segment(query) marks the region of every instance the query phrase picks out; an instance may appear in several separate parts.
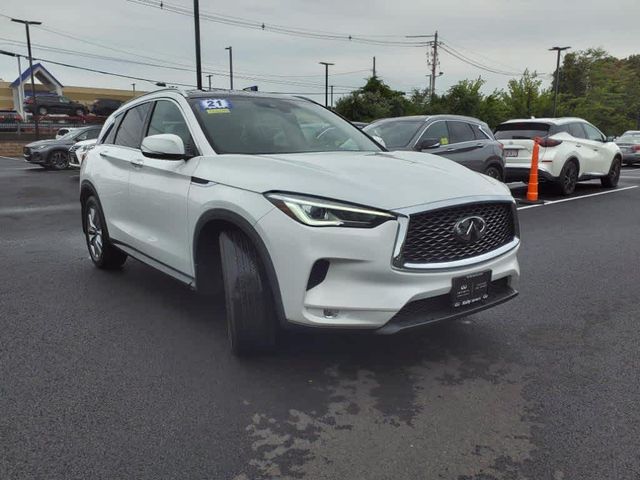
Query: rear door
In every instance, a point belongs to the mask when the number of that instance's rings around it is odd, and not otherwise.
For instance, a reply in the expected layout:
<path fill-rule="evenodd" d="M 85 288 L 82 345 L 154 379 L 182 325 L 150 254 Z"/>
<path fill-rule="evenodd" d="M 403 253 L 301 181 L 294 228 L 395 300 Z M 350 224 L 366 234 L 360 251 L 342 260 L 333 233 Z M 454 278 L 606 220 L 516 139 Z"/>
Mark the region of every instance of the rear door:
<path fill-rule="evenodd" d="M 143 132 L 152 104 L 148 102 L 131 108 L 116 118 L 116 122 L 107 135 L 104 141 L 95 149 L 102 162 L 99 196 L 111 238 L 125 244 L 130 245 L 138 227 L 132 215 L 129 198 L 129 178 L 135 163 L 141 158 L 140 145 Z"/>
<path fill-rule="evenodd" d="M 170 98 L 156 101 L 144 136 L 163 134 L 175 134 L 181 138 L 190 157 L 188 160 L 170 160 L 146 157 L 141 157 L 133 166 L 129 180 L 129 195 L 132 218 L 137 227 L 133 232 L 132 246 L 153 259 L 188 277 L 193 277 L 194 273 L 191 258 L 191 244 L 189 239 L 187 210 L 188 194 L 192 176 L 199 162 L 199 155 L 193 140 L 193 136 L 180 105 Z"/>
<path fill-rule="evenodd" d="M 487 145 L 487 139 L 477 139 L 474 131 L 470 123 L 462 121 L 447 121 L 447 124 L 450 137 L 450 145 L 444 149 L 443 156 L 444 156 L 473 170 L 481 172 L 484 171 L 484 160 L 482 151 Z"/>

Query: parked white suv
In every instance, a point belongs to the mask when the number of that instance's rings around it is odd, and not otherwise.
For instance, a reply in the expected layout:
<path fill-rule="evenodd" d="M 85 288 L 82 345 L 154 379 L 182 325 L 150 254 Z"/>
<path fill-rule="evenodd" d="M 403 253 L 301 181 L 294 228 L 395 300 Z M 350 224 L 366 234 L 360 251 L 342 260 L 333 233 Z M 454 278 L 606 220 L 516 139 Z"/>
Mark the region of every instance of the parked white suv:
<path fill-rule="evenodd" d="M 519 234 L 515 203 L 506 185 L 443 158 L 416 152 L 389 153 L 358 129 L 315 102 L 300 98 L 226 91 L 184 92 L 171 89 L 144 95 L 119 108 L 107 121 L 98 141 L 81 166 L 81 198 L 83 226 L 91 259 L 101 269 L 119 268 L 130 255 L 206 293 L 224 288 L 230 340 L 235 353 L 273 348 L 278 327 L 291 326 L 369 330 L 386 333 L 469 314 L 509 300 L 517 294 Z"/>
<path fill-rule="evenodd" d="M 555 183 L 563 195 L 573 194 L 577 181 L 599 178 L 603 187 L 612 188 L 617 186 L 619 180 L 622 156 L 619 148 L 595 127 L 583 119 L 575 118 L 566 118 L 546 119 L 545 118 L 511 120 L 499 125 L 494 132 L 496 139 L 503 143 L 507 181 L 528 181 L 531 164 L 534 138 L 539 137 L 540 143 L 538 172 L 540 180 Z"/>

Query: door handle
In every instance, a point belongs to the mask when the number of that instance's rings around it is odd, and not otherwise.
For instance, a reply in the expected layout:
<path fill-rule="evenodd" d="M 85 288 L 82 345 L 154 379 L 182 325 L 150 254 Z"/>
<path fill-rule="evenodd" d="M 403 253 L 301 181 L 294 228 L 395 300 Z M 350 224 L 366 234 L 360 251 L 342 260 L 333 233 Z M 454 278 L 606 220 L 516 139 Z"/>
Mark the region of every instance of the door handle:
<path fill-rule="evenodd" d="M 130 162 L 137 168 L 141 168 L 144 165 L 143 160 L 139 159 L 134 159 Z"/>
<path fill-rule="evenodd" d="M 108 151 L 100 151 L 99 154 L 102 157 L 107 157 L 108 155 Z"/>

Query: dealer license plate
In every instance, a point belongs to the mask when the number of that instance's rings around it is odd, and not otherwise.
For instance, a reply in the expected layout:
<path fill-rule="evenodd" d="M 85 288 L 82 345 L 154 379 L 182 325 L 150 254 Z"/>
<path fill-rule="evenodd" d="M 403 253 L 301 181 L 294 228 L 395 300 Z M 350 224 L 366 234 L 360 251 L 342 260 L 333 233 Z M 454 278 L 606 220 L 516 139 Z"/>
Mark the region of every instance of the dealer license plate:
<path fill-rule="evenodd" d="M 491 271 L 484 271 L 461 277 L 454 278 L 452 282 L 451 299 L 453 307 L 456 308 L 462 307 L 486 300 L 489 296 L 489 284 L 491 280 Z"/>

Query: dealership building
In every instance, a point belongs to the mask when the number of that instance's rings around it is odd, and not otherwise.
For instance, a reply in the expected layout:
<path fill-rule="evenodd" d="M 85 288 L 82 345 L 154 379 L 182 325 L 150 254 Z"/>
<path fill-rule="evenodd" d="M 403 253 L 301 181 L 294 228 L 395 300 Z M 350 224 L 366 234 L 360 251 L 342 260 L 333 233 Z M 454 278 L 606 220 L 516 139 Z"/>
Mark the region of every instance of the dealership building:
<path fill-rule="evenodd" d="M 85 87 L 86 86 L 65 86 L 46 68 L 40 63 L 35 63 L 33 69 L 36 95 L 54 95 L 63 96 L 89 106 L 95 99 L 111 99 L 125 101 L 143 93 L 131 90 L 125 90 Z M 24 116 L 23 105 L 24 98 L 31 96 L 31 69 L 27 68 L 13 82 L 6 82 L 0 81 L 0 109 L 14 109 Z"/>

